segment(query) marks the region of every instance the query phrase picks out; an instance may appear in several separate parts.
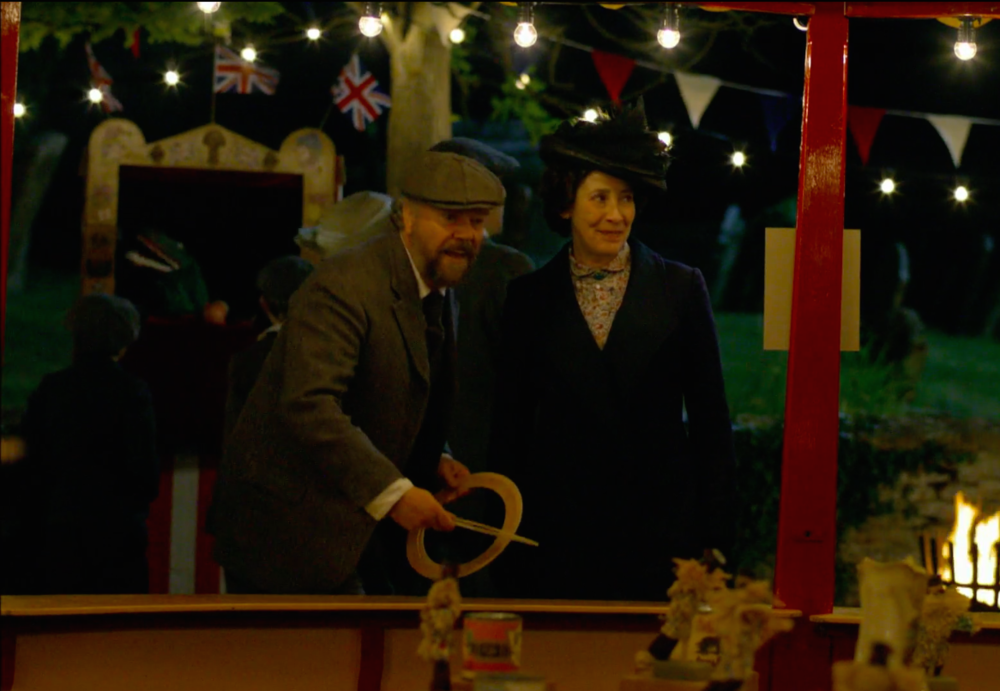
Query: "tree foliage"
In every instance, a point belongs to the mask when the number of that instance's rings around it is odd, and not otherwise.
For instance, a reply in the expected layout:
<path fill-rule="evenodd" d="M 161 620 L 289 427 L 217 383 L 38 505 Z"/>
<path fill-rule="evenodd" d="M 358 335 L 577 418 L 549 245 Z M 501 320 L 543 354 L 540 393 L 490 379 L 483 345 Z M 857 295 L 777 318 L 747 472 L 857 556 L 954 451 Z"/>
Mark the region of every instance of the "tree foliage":
<path fill-rule="evenodd" d="M 123 31 L 126 48 L 130 46 L 136 30 L 141 29 L 150 43 L 175 43 L 187 45 L 199 45 L 230 34 L 234 23 L 270 24 L 286 11 L 280 2 L 224 2 L 217 13 L 207 15 L 199 11 L 194 2 L 23 2 L 20 32 L 20 51 L 37 50 L 49 36 L 54 38 L 63 49 L 78 35 L 86 32 L 94 43 L 113 37 L 118 31 Z"/>

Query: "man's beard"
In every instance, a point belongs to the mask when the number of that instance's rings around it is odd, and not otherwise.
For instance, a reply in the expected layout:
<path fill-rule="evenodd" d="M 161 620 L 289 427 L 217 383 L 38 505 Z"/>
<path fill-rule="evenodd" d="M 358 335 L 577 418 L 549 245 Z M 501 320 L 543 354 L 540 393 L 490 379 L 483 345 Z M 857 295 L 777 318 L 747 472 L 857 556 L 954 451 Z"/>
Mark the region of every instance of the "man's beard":
<path fill-rule="evenodd" d="M 468 240 L 454 240 L 447 243 L 436 252 L 433 259 L 427 264 L 428 277 L 436 287 L 452 287 L 458 284 L 468 272 L 478 253 L 475 243 Z M 465 257 L 464 266 L 461 260 L 456 254 Z"/>

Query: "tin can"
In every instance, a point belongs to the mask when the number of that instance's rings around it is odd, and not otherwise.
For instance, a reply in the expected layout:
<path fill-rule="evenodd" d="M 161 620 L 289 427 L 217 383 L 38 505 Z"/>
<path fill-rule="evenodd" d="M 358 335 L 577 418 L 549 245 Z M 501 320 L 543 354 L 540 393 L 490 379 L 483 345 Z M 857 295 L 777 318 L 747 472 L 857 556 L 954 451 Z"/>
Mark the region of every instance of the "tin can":
<path fill-rule="evenodd" d="M 472 613 L 464 615 L 463 624 L 463 672 L 465 676 L 482 672 L 514 672 L 520 668 L 522 629 L 522 619 L 519 615 L 504 613 Z"/>

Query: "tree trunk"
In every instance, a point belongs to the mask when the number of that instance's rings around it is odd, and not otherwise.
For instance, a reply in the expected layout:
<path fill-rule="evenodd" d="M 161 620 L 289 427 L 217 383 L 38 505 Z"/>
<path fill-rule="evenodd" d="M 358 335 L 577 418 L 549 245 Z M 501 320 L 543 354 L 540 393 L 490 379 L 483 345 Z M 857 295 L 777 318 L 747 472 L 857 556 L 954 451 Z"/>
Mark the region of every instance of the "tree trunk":
<path fill-rule="evenodd" d="M 405 38 L 402 34 L 404 18 L 397 18 L 385 28 L 385 40 L 391 55 L 391 90 L 392 106 L 389 112 L 387 155 L 387 193 L 392 196 L 398 195 L 403 177 L 411 159 L 440 141 L 451 137 L 451 109 L 450 44 L 444 46 L 430 2 L 410 3 L 411 22 Z"/>

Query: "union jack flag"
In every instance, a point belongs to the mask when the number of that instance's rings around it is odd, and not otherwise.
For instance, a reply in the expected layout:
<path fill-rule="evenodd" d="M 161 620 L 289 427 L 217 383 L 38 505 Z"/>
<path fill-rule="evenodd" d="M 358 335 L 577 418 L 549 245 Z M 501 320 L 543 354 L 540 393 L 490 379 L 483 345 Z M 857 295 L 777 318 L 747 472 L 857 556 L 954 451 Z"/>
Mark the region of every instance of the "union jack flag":
<path fill-rule="evenodd" d="M 112 95 L 111 88 L 113 80 L 104 68 L 97 60 L 89 41 L 85 45 L 88 64 L 91 74 L 91 83 L 92 87 L 97 89 L 101 92 L 103 97 L 100 103 L 103 111 L 107 113 L 123 110 L 123 105 Z"/>
<path fill-rule="evenodd" d="M 216 46 L 214 68 L 214 93 L 231 92 L 241 94 L 250 94 L 255 88 L 268 95 L 273 95 L 280 77 L 279 71 L 246 61 L 232 50 L 222 46 Z"/>
<path fill-rule="evenodd" d="M 383 109 L 391 107 L 391 98 L 377 88 L 379 83 L 370 72 L 364 71 L 358 55 L 354 54 L 340 73 L 338 83 L 331 89 L 336 105 L 342 113 L 351 115 L 355 128 L 359 131 L 364 131 L 368 123 L 372 122 L 382 113 Z"/>

